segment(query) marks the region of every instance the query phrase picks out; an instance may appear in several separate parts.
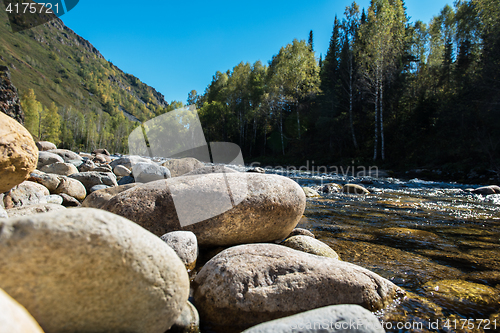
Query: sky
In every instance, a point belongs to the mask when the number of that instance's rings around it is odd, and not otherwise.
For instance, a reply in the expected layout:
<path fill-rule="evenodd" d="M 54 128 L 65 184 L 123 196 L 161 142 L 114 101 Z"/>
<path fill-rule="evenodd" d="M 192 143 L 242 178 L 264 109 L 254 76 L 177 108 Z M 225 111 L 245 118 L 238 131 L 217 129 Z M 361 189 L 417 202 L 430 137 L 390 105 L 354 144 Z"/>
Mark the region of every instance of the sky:
<path fill-rule="evenodd" d="M 188 93 L 193 89 L 202 95 L 216 71 L 224 72 L 242 62 L 254 62 L 260 59 L 265 65 L 284 46 L 296 39 L 308 39 L 309 31 L 313 29 L 316 58 L 326 54 L 336 14 L 341 20 L 346 6 L 351 4 L 352 0 L 283 0 L 183 1 L 160 0 L 144 1 L 118 0 L 80 0 L 77 6 L 61 18 L 67 26 L 92 43 L 104 57 L 125 72 L 134 75 L 163 94 L 167 102 L 175 100 L 186 103 Z M 453 5 L 451 0 L 406 0 L 407 13 L 411 22 L 419 20 L 427 23 L 447 4 Z M 366 10 L 369 6 L 369 0 L 357 0 L 358 5 Z"/>

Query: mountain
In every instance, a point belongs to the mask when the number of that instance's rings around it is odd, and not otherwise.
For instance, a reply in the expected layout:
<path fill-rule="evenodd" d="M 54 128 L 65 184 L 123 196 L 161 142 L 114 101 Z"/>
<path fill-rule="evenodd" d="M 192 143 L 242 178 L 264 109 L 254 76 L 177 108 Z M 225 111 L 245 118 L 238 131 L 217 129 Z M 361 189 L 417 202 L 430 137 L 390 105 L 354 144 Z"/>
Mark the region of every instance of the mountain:
<path fill-rule="evenodd" d="M 89 150 L 99 147 L 105 147 L 116 152 L 126 152 L 128 134 L 142 121 L 153 118 L 167 111 L 168 105 L 163 95 L 134 76 L 124 72 L 103 57 L 101 53 L 89 42 L 70 29 L 58 18 L 28 30 L 12 33 L 7 14 L 0 4 L 0 66 L 8 66 L 12 82 L 18 90 L 21 102 L 29 109 L 35 104 L 34 118 L 39 126 L 29 125 L 29 114 L 34 110 L 25 110 L 29 129 L 36 139 L 44 139 L 43 120 L 44 112 L 55 105 L 60 117 L 59 139 L 61 148 Z M 30 95 L 30 88 L 35 93 Z"/>

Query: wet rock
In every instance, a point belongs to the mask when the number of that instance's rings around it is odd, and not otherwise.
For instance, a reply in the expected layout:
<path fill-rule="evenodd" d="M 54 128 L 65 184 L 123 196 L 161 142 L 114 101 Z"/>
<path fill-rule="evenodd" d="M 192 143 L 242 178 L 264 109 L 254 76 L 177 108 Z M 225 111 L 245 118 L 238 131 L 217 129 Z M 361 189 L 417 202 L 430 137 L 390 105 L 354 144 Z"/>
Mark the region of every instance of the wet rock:
<path fill-rule="evenodd" d="M 72 164 L 68 163 L 63 163 L 57 162 L 59 163 L 55 163 L 48 165 L 46 165 L 38 169 L 41 171 L 47 173 L 61 175 L 68 176 L 79 172 L 77 168 Z"/>
<path fill-rule="evenodd" d="M 12 218 L 15 217 L 28 216 L 43 213 L 65 209 L 65 207 L 59 204 L 47 203 L 41 203 L 43 204 L 38 204 L 22 207 L 13 208 L 7 210 L 8 217 Z"/>
<path fill-rule="evenodd" d="M 375 231 L 379 238 L 383 239 L 385 238 L 398 241 L 405 245 L 411 244 L 414 245 L 427 247 L 436 244 L 440 244 L 441 238 L 434 233 L 422 230 L 405 228 L 384 228 Z"/>
<path fill-rule="evenodd" d="M 495 185 L 490 185 L 492 186 L 486 186 L 474 189 L 471 189 L 470 192 L 476 194 L 485 195 L 496 194 L 500 193 L 500 187 Z"/>
<path fill-rule="evenodd" d="M 24 307 L 8 295 L 4 290 L 0 289 L 0 323 L 1 331 L 7 333 L 43 333 L 43 331 L 36 321 Z"/>
<path fill-rule="evenodd" d="M 188 270 L 194 269 L 198 255 L 198 245 L 196 236 L 193 232 L 187 231 L 174 231 L 161 236 L 161 239 L 175 251 L 179 257 L 183 262 Z"/>
<path fill-rule="evenodd" d="M 68 195 L 64 193 L 60 193 L 59 196 L 61 196 L 63 200 L 62 205 L 65 207 L 77 207 L 81 206 L 81 203 L 75 198 Z"/>
<path fill-rule="evenodd" d="M 356 194 L 363 195 L 371 193 L 368 190 L 361 186 L 356 184 L 345 184 L 343 187 L 342 191 L 345 193 Z"/>
<path fill-rule="evenodd" d="M 83 207 L 97 208 L 101 208 L 112 198 L 118 194 L 130 189 L 138 185 L 137 183 L 133 183 L 135 184 L 120 185 L 116 187 L 112 187 L 94 192 L 88 195 L 85 199 L 82 204 Z"/>
<path fill-rule="evenodd" d="M 69 163 L 70 163 L 74 161 L 82 161 L 82 157 L 74 152 L 64 149 L 55 149 L 53 150 L 49 150 L 48 152 L 56 154 L 63 158 L 64 162 Z"/>
<path fill-rule="evenodd" d="M 306 197 L 311 198 L 316 197 L 320 197 L 319 193 L 316 191 L 312 189 L 307 187 L 304 187 L 302 188 L 306 196 Z"/>
<path fill-rule="evenodd" d="M 56 154 L 50 152 L 44 151 L 40 151 L 38 155 L 38 159 L 37 168 L 39 171 L 42 167 L 56 163 L 64 163 L 64 161 L 62 157 Z"/>
<path fill-rule="evenodd" d="M 293 236 L 300 235 L 308 236 L 314 238 L 315 238 L 314 234 L 310 231 L 306 229 L 300 228 L 296 228 L 285 238 L 289 238 Z"/>
<path fill-rule="evenodd" d="M 167 179 L 171 177 L 169 169 L 163 166 L 158 165 L 153 163 L 135 163 L 132 168 L 132 173 L 135 180 L 140 183 L 146 183 L 158 180 Z"/>
<path fill-rule="evenodd" d="M 281 245 L 300 251 L 320 256 L 327 257 L 335 259 L 340 259 L 337 253 L 330 247 L 324 243 L 312 237 L 302 235 L 293 236 L 288 238 L 281 243 Z"/>
<path fill-rule="evenodd" d="M 486 284 L 491 286 L 500 285 L 500 271 L 475 271 L 477 272 L 472 272 L 467 274 L 464 278 L 465 280 L 476 283 L 482 284 Z"/>
<path fill-rule="evenodd" d="M 275 244 L 253 244 L 236 246 L 223 251 L 206 263 L 194 280 L 196 288 L 194 298 L 202 320 L 213 323 L 218 332 L 244 329 L 267 321 L 292 315 L 324 306 L 342 304 L 358 304 L 372 311 L 385 308 L 402 290 L 391 282 L 364 268 L 345 262 L 329 258 L 312 255 Z"/>
<path fill-rule="evenodd" d="M 127 156 L 120 158 L 111 162 L 110 165 L 113 169 L 118 165 L 122 165 L 128 168 L 128 169 L 132 169 L 133 164 L 140 163 L 151 163 L 153 162 L 149 159 L 144 158 L 137 156 Z"/>
<path fill-rule="evenodd" d="M 212 166 L 202 167 L 197 169 L 183 175 L 184 176 L 190 176 L 206 174 L 217 173 L 235 173 L 239 172 L 235 170 L 228 167 L 219 165 L 214 165 L 216 166 Z"/>
<path fill-rule="evenodd" d="M 85 187 L 88 193 L 90 193 L 91 188 L 96 185 L 118 186 L 117 182 L 116 177 L 113 173 L 109 172 L 102 173 L 100 172 L 91 171 L 89 172 L 84 172 L 73 174 L 68 178 L 79 180 Z"/>
<path fill-rule="evenodd" d="M 173 250 L 158 238 L 129 220 L 100 210 L 77 208 L 20 218 L 0 220 L 0 287 L 26 307 L 46 332 L 142 332 L 163 333 L 173 325 L 187 301 L 189 292 L 189 279 L 185 267 Z"/>
<path fill-rule="evenodd" d="M 342 186 L 338 184 L 334 183 L 330 183 L 332 184 L 327 184 L 322 188 L 322 192 L 327 193 L 337 193 L 342 191 Z"/>
<path fill-rule="evenodd" d="M 57 146 L 51 142 L 47 141 L 40 141 L 36 143 L 36 145 L 40 152 L 41 151 L 46 151 L 53 150 L 57 149 Z"/>
<path fill-rule="evenodd" d="M 188 173 L 205 166 L 203 163 L 194 158 L 190 158 L 175 159 L 169 160 L 163 163 L 162 165 L 170 170 L 171 177 L 177 177 Z"/>
<path fill-rule="evenodd" d="M 200 324 L 198 311 L 193 304 L 188 301 L 185 306 L 184 306 L 180 316 L 176 320 L 172 327 L 165 333 L 199 333 L 199 324 Z"/>
<path fill-rule="evenodd" d="M 122 165 L 117 165 L 113 170 L 113 171 L 117 176 L 122 177 L 129 176 L 131 173 L 131 171 L 126 167 Z"/>
<path fill-rule="evenodd" d="M 334 305 L 308 311 L 291 316 L 263 323 L 245 330 L 241 333 L 289 333 L 295 330 L 306 333 L 330 333 L 339 332 L 362 333 L 384 333 L 385 331 L 378 319 L 374 314 L 358 305 Z"/>
<path fill-rule="evenodd" d="M 92 151 L 92 154 L 97 155 L 101 154 L 103 155 L 110 156 L 109 150 L 108 152 L 107 149 L 94 149 L 96 150 Z"/>
<path fill-rule="evenodd" d="M 126 176 L 122 178 L 117 182 L 119 186 L 131 184 L 135 183 L 135 179 L 131 176 Z"/>
<path fill-rule="evenodd" d="M 4 205 L 6 209 L 31 205 L 41 203 L 46 203 L 46 197 L 50 194 L 48 189 L 44 186 L 40 184 L 30 181 L 25 181 L 15 187 L 5 194 L 4 199 Z"/>
<path fill-rule="evenodd" d="M 257 168 L 250 169 L 246 172 L 252 173 L 256 173 L 265 174 L 265 169 L 264 169 L 261 167 L 255 167 Z"/>
<path fill-rule="evenodd" d="M 59 195 L 50 195 L 45 197 L 45 201 L 50 204 L 53 204 L 62 205 L 63 201 L 63 198 Z"/>
<path fill-rule="evenodd" d="M 290 179 L 281 176 L 240 173 L 222 174 L 211 174 L 194 177 L 181 177 L 147 183 L 115 196 L 102 208 L 120 215 L 125 216 L 159 236 L 172 231 L 183 230 L 192 231 L 197 235 L 199 246 L 224 246 L 247 243 L 282 240 L 294 229 L 301 217 L 305 208 L 305 195 L 299 185 Z M 172 193 L 172 187 L 177 195 L 189 199 L 176 207 Z M 184 214 L 184 227 L 180 224 L 179 212 Z M 186 223 L 187 218 L 198 219 L 199 223 Z M 229 196 L 226 182 L 231 185 L 231 196 Z M 230 198 L 235 202 L 242 201 L 232 208 Z M 227 211 L 221 213 L 221 207 L 227 207 Z"/>
<path fill-rule="evenodd" d="M 38 156 L 38 150 L 30 133 L 18 122 L 4 113 L 0 112 L 0 193 L 7 192 L 15 186 L 21 183 L 28 178 L 31 172 L 36 168 Z"/>

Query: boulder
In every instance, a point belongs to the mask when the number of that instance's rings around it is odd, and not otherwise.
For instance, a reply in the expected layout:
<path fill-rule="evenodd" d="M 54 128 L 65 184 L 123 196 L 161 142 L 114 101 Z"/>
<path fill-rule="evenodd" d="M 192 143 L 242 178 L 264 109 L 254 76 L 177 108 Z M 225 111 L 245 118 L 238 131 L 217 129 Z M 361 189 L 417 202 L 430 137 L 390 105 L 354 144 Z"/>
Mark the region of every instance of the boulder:
<path fill-rule="evenodd" d="M 93 157 L 93 162 L 103 163 L 107 163 L 111 162 L 111 158 L 107 155 L 102 154 L 98 154 Z"/>
<path fill-rule="evenodd" d="M 43 333 L 43 331 L 36 321 L 24 307 L 8 295 L 4 290 L 0 289 L 0 324 L 1 332 L 10 333 Z"/>
<path fill-rule="evenodd" d="M 84 161 L 83 162 L 78 168 L 78 171 L 81 172 L 85 172 L 92 171 L 97 167 L 94 163 L 94 162 L 89 159 Z"/>
<path fill-rule="evenodd" d="M 75 179 L 81 182 L 85 187 L 88 193 L 91 189 L 91 188 L 96 185 L 118 186 L 117 182 L 116 177 L 113 173 L 109 172 L 100 172 L 90 171 L 88 172 L 82 172 L 70 175 L 69 178 Z"/>
<path fill-rule="evenodd" d="M 355 184 L 345 184 L 343 187 L 342 191 L 345 193 L 355 194 L 362 195 L 370 194 L 370 192 L 362 186 Z"/>
<path fill-rule="evenodd" d="M 124 177 L 123 177 L 117 182 L 119 186 L 124 185 L 132 184 L 135 183 L 135 179 L 131 176 L 126 176 Z"/>
<path fill-rule="evenodd" d="M 64 193 L 60 193 L 59 196 L 61 196 L 63 200 L 62 205 L 65 207 L 77 207 L 81 206 L 81 203 L 75 198 L 68 195 Z"/>
<path fill-rule="evenodd" d="M 266 322 L 250 328 L 241 333 L 289 333 L 294 331 L 306 333 L 334 333 L 338 332 L 361 333 L 384 333 L 385 331 L 378 319 L 374 314 L 358 305 L 334 305 L 308 311 L 291 316 Z"/>
<path fill-rule="evenodd" d="M 312 254 L 320 256 L 327 257 L 335 259 L 340 259 L 338 254 L 334 250 L 324 243 L 312 237 L 307 236 L 303 235 L 297 235 L 286 239 L 280 244 L 293 249 Z"/>
<path fill-rule="evenodd" d="M 64 162 L 69 163 L 73 162 L 74 161 L 82 161 L 82 157 L 78 154 L 72 151 L 64 149 L 56 149 L 47 151 L 58 155 L 63 158 Z"/>
<path fill-rule="evenodd" d="M 69 177 L 51 174 L 46 174 L 40 171 L 36 171 L 31 174 L 30 180 L 38 183 L 43 185 L 53 194 L 66 194 L 79 200 L 84 200 L 87 194 L 86 190 L 82 183 L 75 179 L 69 178 Z"/>
<path fill-rule="evenodd" d="M 348 304 L 358 304 L 371 311 L 383 309 L 394 301 L 394 298 L 405 293 L 391 282 L 368 270 L 350 263 L 306 253 L 275 244 L 251 244 L 232 247 L 220 253 L 205 264 L 194 280 L 195 288 L 194 299 L 202 320 L 212 323 L 217 332 L 229 332 L 229 330 L 241 330 L 261 323 L 329 305 Z"/>
<path fill-rule="evenodd" d="M 239 172 L 235 170 L 225 166 L 219 165 L 216 165 L 212 166 L 208 166 L 199 168 L 192 171 L 183 175 L 184 176 L 190 176 L 206 174 L 215 173 L 235 173 Z"/>
<path fill-rule="evenodd" d="M 310 231 L 306 229 L 300 228 L 296 228 L 286 237 L 289 238 L 293 236 L 300 235 L 308 236 L 314 238 L 315 238 L 314 234 Z"/>
<path fill-rule="evenodd" d="M 137 156 L 132 156 L 127 156 L 117 159 L 113 161 L 109 164 L 113 169 L 118 165 L 122 165 L 128 168 L 128 169 L 132 169 L 132 165 L 138 163 L 142 162 L 145 163 L 154 163 L 149 159 L 144 158 Z"/>
<path fill-rule="evenodd" d="M 184 265 L 172 249 L 157 237 L 127 219 L 99 210 L 84 208 L 76 208 L 26 217 L 0 220 L 0 287 L 26 307 L 46 332 L 142 332 L 163 333 L 173 325 L 187 301 L 189 293 L 189 278 Z"/>
<path fill-rule="evenodd" d="M 199 324 L 200 324 L 198 311 L 193 304 L 188 301 L 184 307 L 180 316 L 176 320 L 170 330 L 165 333 L 199 333 Z"/>
<path fill-rule="evenodd" d="M 38 155 L 38 159 L 37 168 L 39 170 L 45 166 L 50 165 L 56 163 L 64 163 L 64 159 L 60 156 L 56 154 L 46 151 L 40 151 Z"/>
<path fill-rule="evenodd" d="M 172 159 L 165 162 L 161 165 L 169 169 L 172 177 L 177 177 L 188 173 L 200 168 L 202 168 L 206 165 L 194 158 L 188 157 L 189 158 L 176 159 Z"/>
<path fill-rule="evenodd" d="M 7 192 L 15 186 L 21 183 L 28 178 L 30 174 L 37 167 L 38 150 L 34 141 L 30 133 L 22 125 L 12 118 L 1 112 L 0 113 L 0 193 Z"/>
<path fill-rule="evenodd" d="M 46 165 L 38 169 L 40 170 L 40 171 L 51 174 L 55 174 L 59 175 L 68 176 L 79 172 L 78 169 L 73 165 L 74 164 L 57 162 L 52 164 Z"/>
<path fill-rule="evenodd" d="M 168 232 L 181 230 L 192 231 L 197 235 L 199 246 L 225 246 L 248 243 L 282 240 L 295 228 L 304 211 L 306 202 L 304 193 L 298 184 L 292 180 L 281 176 L 244 173 L 232 173 L 228 174 L 210 174 L 193 177 L 179 177 L 142 184 L 115 196 L 101 208 L 130 219 L 157 235 L 161 236 Z M 231 185 L 230 195 L 226 183 Z M 239 202 L 234 208 L 231 202 Z M 186 200 L 179 202 L 179 197 Z M 173 203 L 176 198 L 177 204 Z"/>
<path fill-rule="evenodd" d="M 183 262 L 188 270 L 194 269 L 198 255 L 198 245 L 196 236 L 193 232 L 187 231 L 174 231 L 161 236 L 161 239 L 175 251 L 179 257 Z"/>
<path fill-rule="evenodd" d="M 35 182 L 29 181 L 25 181 L 12 189 L 6 194 L 3 199 L 5 208 L 9 209 L 12 208 L 26 206 L 41 203 L 46 203 L 46 196 L 50 195 L 49 190 L 44 186 Z"/>
<path fill-rule="evenodd" d="M 134 184 L 121 185 L 93 192 L 86 197 L 82 204 L 83 207 L 96 208 L 100 209 L 112 198 L 117 195 L 134 187 L 138 185 L 137 183 L 132 183 Z"/>
<path fill-rule="evenodd" d="M 132 172 L 134 179 L 138 182 L 142 183 L 146 183 L 158 180 L 167 179 L 171 177 L 170 171 L 166 167 L 158 165 L 154 163 L 141 163 L 143 162 L 134 164 L 132 168 Z"/>
<path fill-rule="evenodd" d="M 92 154 L 97 155 L 101 154 L 103 155 L 110 156 L 110 153 L 106 150 L 108 149 L 94 149 L 96 150 L 92 151 Z"/>
<path fill-rule="evenodd" d="M 51 142 L 47 141 L 40 141 L 36 143 L 36 145 L 40 152 L 41 151 L 46 151 L 53 150 L 57 149 L 57 146 Z"/>
<path fill-rule="evenodd" d="M 129 176 L 131 173 L 131 171 L 126 167 L 122 165 L 117 165 L 113 170 L 113 171 L 117 176 L 122 177 Z"/>
<path fill-rule="evenodd" d="M 320 197 L 319 193 L 316 191 L 312 189 L 307 187 L 304 187 L 302 188 L 306 196 L 306 197 L 311 198 L 316 197 Z"/>
<path fill-rule="evenodd" d="M 60 210 L 66 209 L 65 207 L 59 204 L 47 203 L 43 203 L 41 204 L 37 204 L 24 207 L 20 207 L 9 209 L 8 208 L 7 213 L 10 218 L 15 217 L 28 216 L 43 213 Z"/>
<path fill-rule="evenodd" d="M 46 187 L 50 192 L 54 192 L 56 190 L 60 183 L 61 176 L 53 174 L 47 174 L 38 170 L 33 171 L 30 175 L 29 181 L 35 182 L 40 184 Z"/>

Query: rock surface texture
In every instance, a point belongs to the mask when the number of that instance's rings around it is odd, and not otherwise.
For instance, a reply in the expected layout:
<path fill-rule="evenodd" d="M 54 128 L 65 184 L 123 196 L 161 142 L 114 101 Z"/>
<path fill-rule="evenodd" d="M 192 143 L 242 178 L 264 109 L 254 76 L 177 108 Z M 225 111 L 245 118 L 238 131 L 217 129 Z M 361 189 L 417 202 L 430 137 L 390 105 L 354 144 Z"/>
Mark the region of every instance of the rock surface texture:
<path fill-rule="evenodd" d="M 0 66 L 0 111 L 14 119 L 21 124 L 24 124 L 24 118 L 25 116 L 21 106 L 17 90 L 14 86 L 11 81 L 10 73 L 8 67 L 4 66 Z"/>
<path fill-rule="evenodd" d="M 4 291 L 0 288 L 0 331 L 7 333 L 43 333 L 43 331 L 36 321 L 26 309 Z"/>

